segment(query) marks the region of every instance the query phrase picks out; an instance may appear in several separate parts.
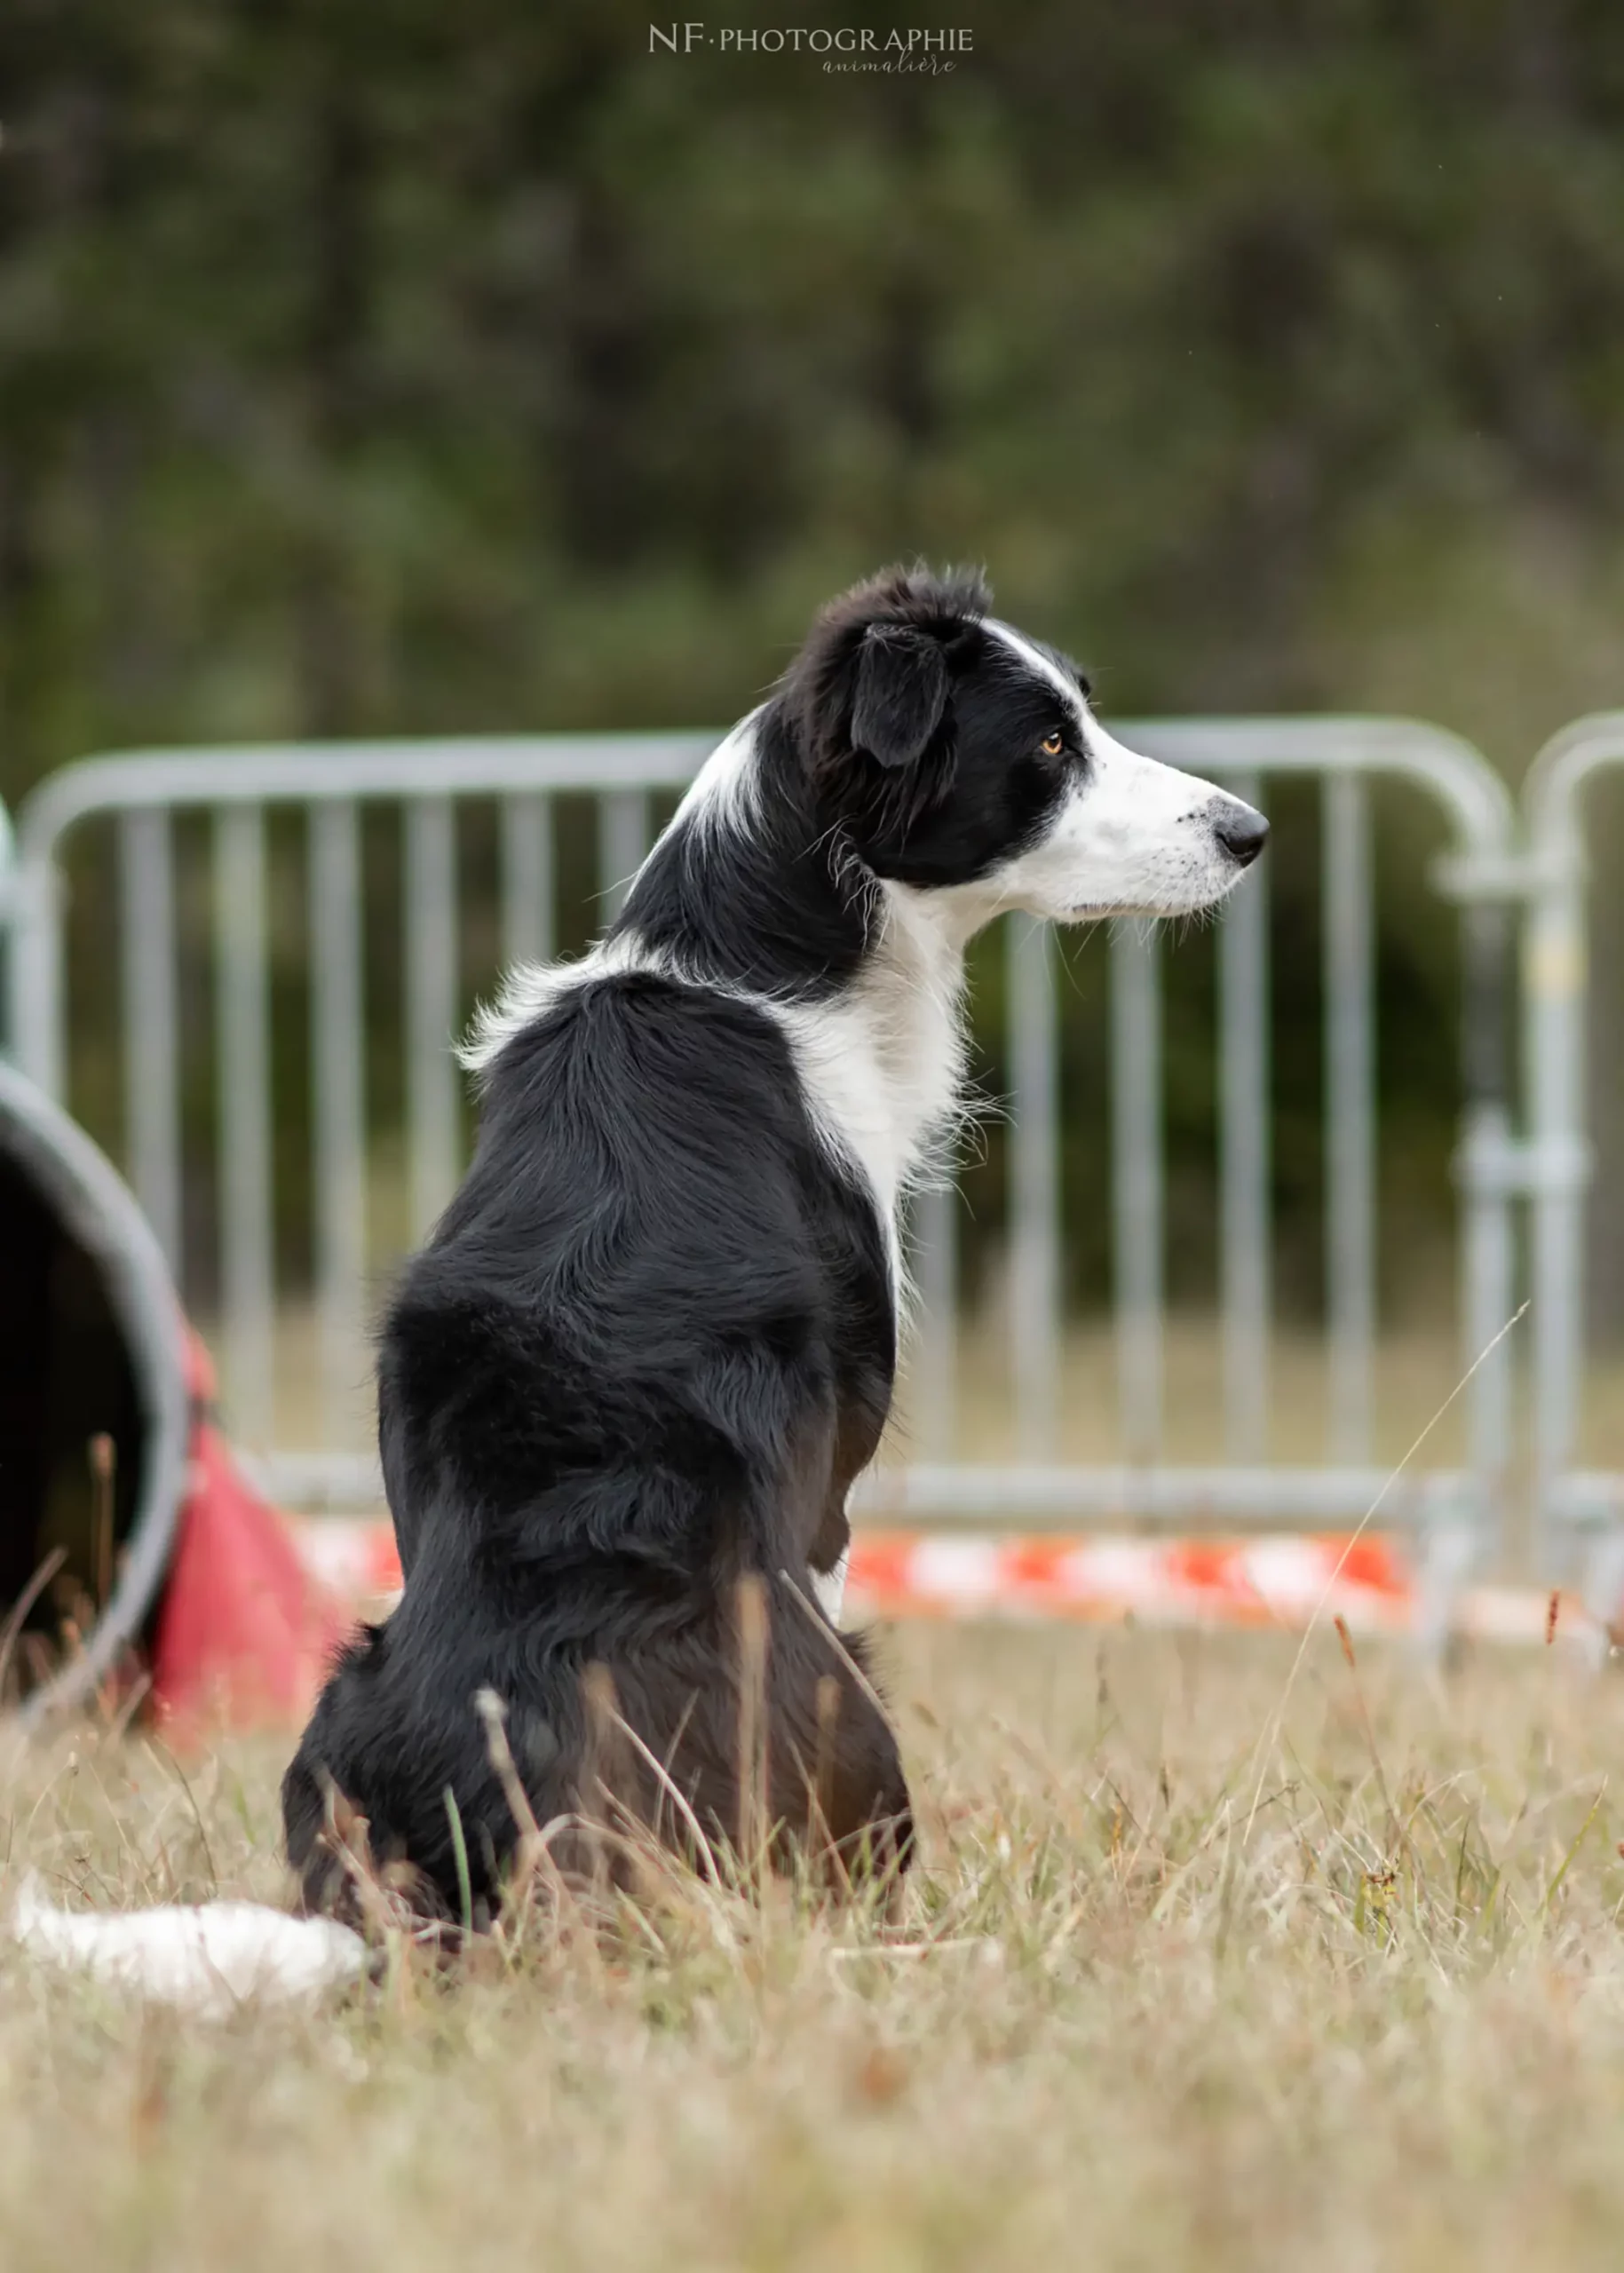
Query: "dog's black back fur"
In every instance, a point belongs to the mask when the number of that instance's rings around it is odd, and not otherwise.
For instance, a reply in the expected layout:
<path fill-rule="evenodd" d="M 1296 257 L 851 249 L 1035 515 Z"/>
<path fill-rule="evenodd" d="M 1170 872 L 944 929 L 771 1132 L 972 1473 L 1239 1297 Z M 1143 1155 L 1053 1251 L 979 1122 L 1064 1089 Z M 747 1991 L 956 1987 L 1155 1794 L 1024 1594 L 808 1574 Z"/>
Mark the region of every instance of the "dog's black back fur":
<path fill-rule="evenodd" d="M 906 1846 L 908 1801 L 891 1734 L 818 1613 L 786 1599 L 784 1573 L 830 1569 L 846 1545 L 845 1490 L 876 1446 L 891 1394 L 895 1339 L 884 1249 L 874 1211 L 813 1135 L 779 1029 L 753 1006 L 639 972 L 574 989 L 503 1049 L 488 1081 L 480 1142 L 469 1176 L 391 1305 L 380 1370 L 380 1434 L 407 1587 L 397 1612 L 348 1648 L 325 1692 L 284 1787 L 289 1846 L 310 1905 L 342 1906 L 344 1880 L 321 1834 L 329 1785 L 368 1819 L 374 1854 L 408 1859 L 450 1916 L 460 1900 L 451 1794 L 479 1903 L 488 1904 L 516 1833 L 473 1701 L 487 1687 L 507 1705 L 512 1750 L 538 1819 L 603 1812 L 604 1751 L 582 1685 L 589 1666 L 606 1667 L 620 1714 L 668 1769 L 709 1836 L 735 1834 L 740 1794 L 737 1581 L 755 1574 L 767 1584 L 771 1817 L 804 1832 L 823 1746 L 819 1806 L 831 1840 L 851 1845 L 868 1825 Z M 661 1810 L 654 1778 L 626 1750 L 616 1774 L 618 1806 L 653 1824 Z M 833 1726 L 820 1727 L 820 1681 L 839 1683 Z"/>

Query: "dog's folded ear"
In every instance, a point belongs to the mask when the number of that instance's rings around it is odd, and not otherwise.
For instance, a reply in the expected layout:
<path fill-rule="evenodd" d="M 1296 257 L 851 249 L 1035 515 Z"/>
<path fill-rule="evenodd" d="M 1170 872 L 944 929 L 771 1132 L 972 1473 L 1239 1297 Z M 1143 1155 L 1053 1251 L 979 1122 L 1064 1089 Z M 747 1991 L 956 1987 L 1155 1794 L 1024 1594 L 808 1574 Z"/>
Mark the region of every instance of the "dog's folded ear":
<path fill-rule="evenodd" d="M 922 568 L 893 568 L 853 587 L 822 610 L 784 684 L 785 698 L 809 771 L 826 790 L 844 800 L 849 813 L 879 797 L 880 809 L 893 817 L 900 811 L 894 792 L 901 776 L 917 774 L 906 810 L 917 810 L 945 792 L 953 772 L 952 691 L 957 660 L 978 633 L 990 598 L 978 575 L 966 570 L 935 575 Z"/>
<path fill-rule="evenodd" d="M 878 623 L 868 626 L 860 653 L 851 726 L 852 743 L 885 767 L 899 767 L 917 762 L 940 724 L 948 695 L 948 671 L 940 639 L 909 625 Z"/>

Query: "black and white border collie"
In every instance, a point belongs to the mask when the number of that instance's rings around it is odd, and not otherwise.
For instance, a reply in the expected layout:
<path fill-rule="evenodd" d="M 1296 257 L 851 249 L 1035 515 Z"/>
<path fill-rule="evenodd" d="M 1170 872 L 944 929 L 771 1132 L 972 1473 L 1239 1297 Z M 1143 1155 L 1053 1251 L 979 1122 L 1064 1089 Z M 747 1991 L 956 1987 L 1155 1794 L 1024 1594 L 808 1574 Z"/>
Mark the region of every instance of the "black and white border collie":
<path fill-rule="evenodd" d="M 491 1914 L 518 1834 L 475 1701 L 487 1690 L 504 1701 L 511 1755 L 538 1822 L 633 1826 L 681 1846 L 735 1838 L 740 1822 L 742 1580 L 765 1590 L 765 1808 L 780 1845 L 906 1863 L 912 1832 L 896 1740 L 865 1673 L 862 1638 L 836 1632 L 850 1487 L 877 1450 L 891 1396 L 902 1295 L 899 1204 L 954 1115 L 962 1064 L 961 987 L 966 942 L 1006 908 L 1066 922 L 1211 907 L 1263 849 L 1267 823 L 1233 796 L 1122 748 L 1096 720 L 1084 679 L 1066 659 L 993 617 L 978 578 L 890 571 L 828 606 L 780 685 L 714 753 L 647 859 L 606 939 L 575 964 L 516 970 L 465 1051 L 483 1086 L 482 1127 L 470 1173 L 389 1306 L 378 1369 L 381 1459 L 406 1581 L 399 1607 L 342 1653 L 284 1783 L 287 1846 L 310 1908 L 347 1906 L 331 1825 L 336 1804 L 366 1818 L 374 1857 L 405 1865 L 427 1913 Z"/>

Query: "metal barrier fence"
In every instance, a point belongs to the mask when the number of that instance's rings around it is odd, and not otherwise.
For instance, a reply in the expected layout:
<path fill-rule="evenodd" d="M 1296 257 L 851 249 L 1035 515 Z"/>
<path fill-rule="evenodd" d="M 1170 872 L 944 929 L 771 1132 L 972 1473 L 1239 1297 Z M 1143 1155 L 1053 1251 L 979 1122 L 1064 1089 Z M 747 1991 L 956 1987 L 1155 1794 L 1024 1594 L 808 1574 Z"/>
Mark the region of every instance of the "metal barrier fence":
<path fill-rule="evenodd" d="M 1058 1020 L 1053 938 L 1043 925 L 1010 918 L 1010 1367 L 1018 1457 L 995 1468 L 965 1461 L 955 1441 L 955 1214 L 946 1196 L 926 1195 L 915 1226 L 923 1317 L 914 1366 L 917 1458 L 870 1481 L 867 1503 L 905 1516 L 1338 1523 L 1359 1518 L 1389 1482 L 1371 1452 L 1376 1272 L 1374 953 L 1369 783 L 1394 778 L 1429 796 L 1449 824 L 1464 942 L 1460 1330 L 1469 1360 L 1490 1343 L 1512 1310 L 1514 1173 L 1504 1035 L 1517 816 L 1501 780 L 1473 748 L 1442 731 L 1403 721 L 1343 719 L 1147 723 L 1122 728 L 1130 743 L 1267 803 L 1267 783 L 1294 775 L 1319 781 L 1323 803 L 1327 1280 L 1330 1422 L 1323 1461 L 1271 1466 L 1265 1440 L 1271 1330 L 1267 863 L 1234 896 L 1219 939 L 1220 1322 L 1226 1459 L 1217 1465 L 1173 1466 L 1163 1458 L 1164 1200 L 1160 948 L 1153 930 L 1122 929 L 1111 943 L 1111 1133 L 1121 1462 L 1082 1468 L 1058 1459 L 1062 1342 Z M 307 886 L 314 1292 L 326 1377 L 353 1368 L 366 1309 L 367 1132 L 361 815 L 371 805 L 398 806 L 403 822 L 403 1033 L 409 1231 L 420 1237 L 453 1188 L 462 1163 L 459 1081 L 448 1046 L 459 1021 L 456 806 L 492 799 L 500 812 L 501 941 L 506 959 L 551 951 L 555 801 L 586 795 L 598 801 L 599 877 L 611 909 L 648 845 L 653 798 L 685 787 L 714 737 L 633 735 L 256 747 L 90 759 L 49 778 L 20 812 L 11 985 L 12 1044 L 21 1065 L 53 1097 L 64 1097 L 68 1008 L 61 883 L 66 840 L 92 820 L 116 828 L 126 1166 L 167 1253 L 181 1249 L 180 1006 L 177 990 L 176 822 L 202 815 L 211 832 L 215 1114 L 225 1374 L 235 1425 L 292 1497 L 343 1501 L 376 1490 L 368 1461 L 273 1438 L 273 1062 L 267 1002 L 267 816 L 283 807 L 304 814 Z M 1464 1468 L 1408 1471 L 1387 1490 L 1382 1516 L 1424 1528 L 1442 1583 L 1481 1548 L 1502 1501 L 1508 1461 L 1509 1353 L 1502 1343 L 1472 1378 Z"/>
<path fill-rule="evenodd" d="M 188 812 L 207 816 L 212 833 L 212 957 L 223 1375 L 234 1424 L 250 1450 L 271 1453 L 293 1496 L 355 1497 L 376 1489 L 369 1466 L 329 1450 L 277 1446 L 272 1438 L 274 1274 L 272 1062 L 267 983 L 267 815 L 276 807 L 303 809 L 306 833 L 314 1288 L 324 1377 L 333 1385 L 351 1378 L 365 1340 L 367 1133 L 361 812 L 368 805 L 394 805 L 403 813 L 403 985 L 408 1239 L 422 1238 L 462 1173 L 461 1078 L 449 1048 L 459 1023 L 456 801 L 498 799 L 502 814 L 503 959 L 541 956 L 551 951 L 550 796 L 587 791 L 599 801 L 601 875 L 610 908 L 647 849 L 651 794 L 681 790 L 711 745 L 708 737 L 636 736 L 276 746 L 138 754 L 83 761 L 46 780 L 20 813 L 11 1026 L 18 1062 L 53 1098 L 65 1098 L 67 1024 L 61 855 L 70 833 L 96 818 L 116 824 L 126 1170 L 183 1285 L 181 1103 L 174 820 Z"/>

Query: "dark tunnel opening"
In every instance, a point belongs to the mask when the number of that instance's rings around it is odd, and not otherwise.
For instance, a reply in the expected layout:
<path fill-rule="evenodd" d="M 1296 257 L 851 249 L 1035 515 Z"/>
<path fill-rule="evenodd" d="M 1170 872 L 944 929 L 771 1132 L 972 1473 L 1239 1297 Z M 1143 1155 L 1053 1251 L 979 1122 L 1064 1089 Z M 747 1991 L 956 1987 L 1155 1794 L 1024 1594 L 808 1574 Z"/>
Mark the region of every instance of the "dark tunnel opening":
<path fill-rule="evenodd" d="M 0 1615 L 18 1604 L 48 1560 L 57 1565 L 30 1607 L 4 1675 L 12 1697 L 38 1685 L 105 1608 L 133 1524 L 149 1429 L 141 1410 L 134 1358 L 100 1261 L 65 1222 L 58 1204 L 15 1157 L 0 1152 Z"/>
<path fill-rule="evenodd" d="M 0 1058 L 0 1706 L 28 1714 L 81 1702 L 127 1671 L 152 1637 L 186 1474 L 189 1422 L 185 1327 L 156 1239 L 131 1195 L 83 1130 Z"/>

